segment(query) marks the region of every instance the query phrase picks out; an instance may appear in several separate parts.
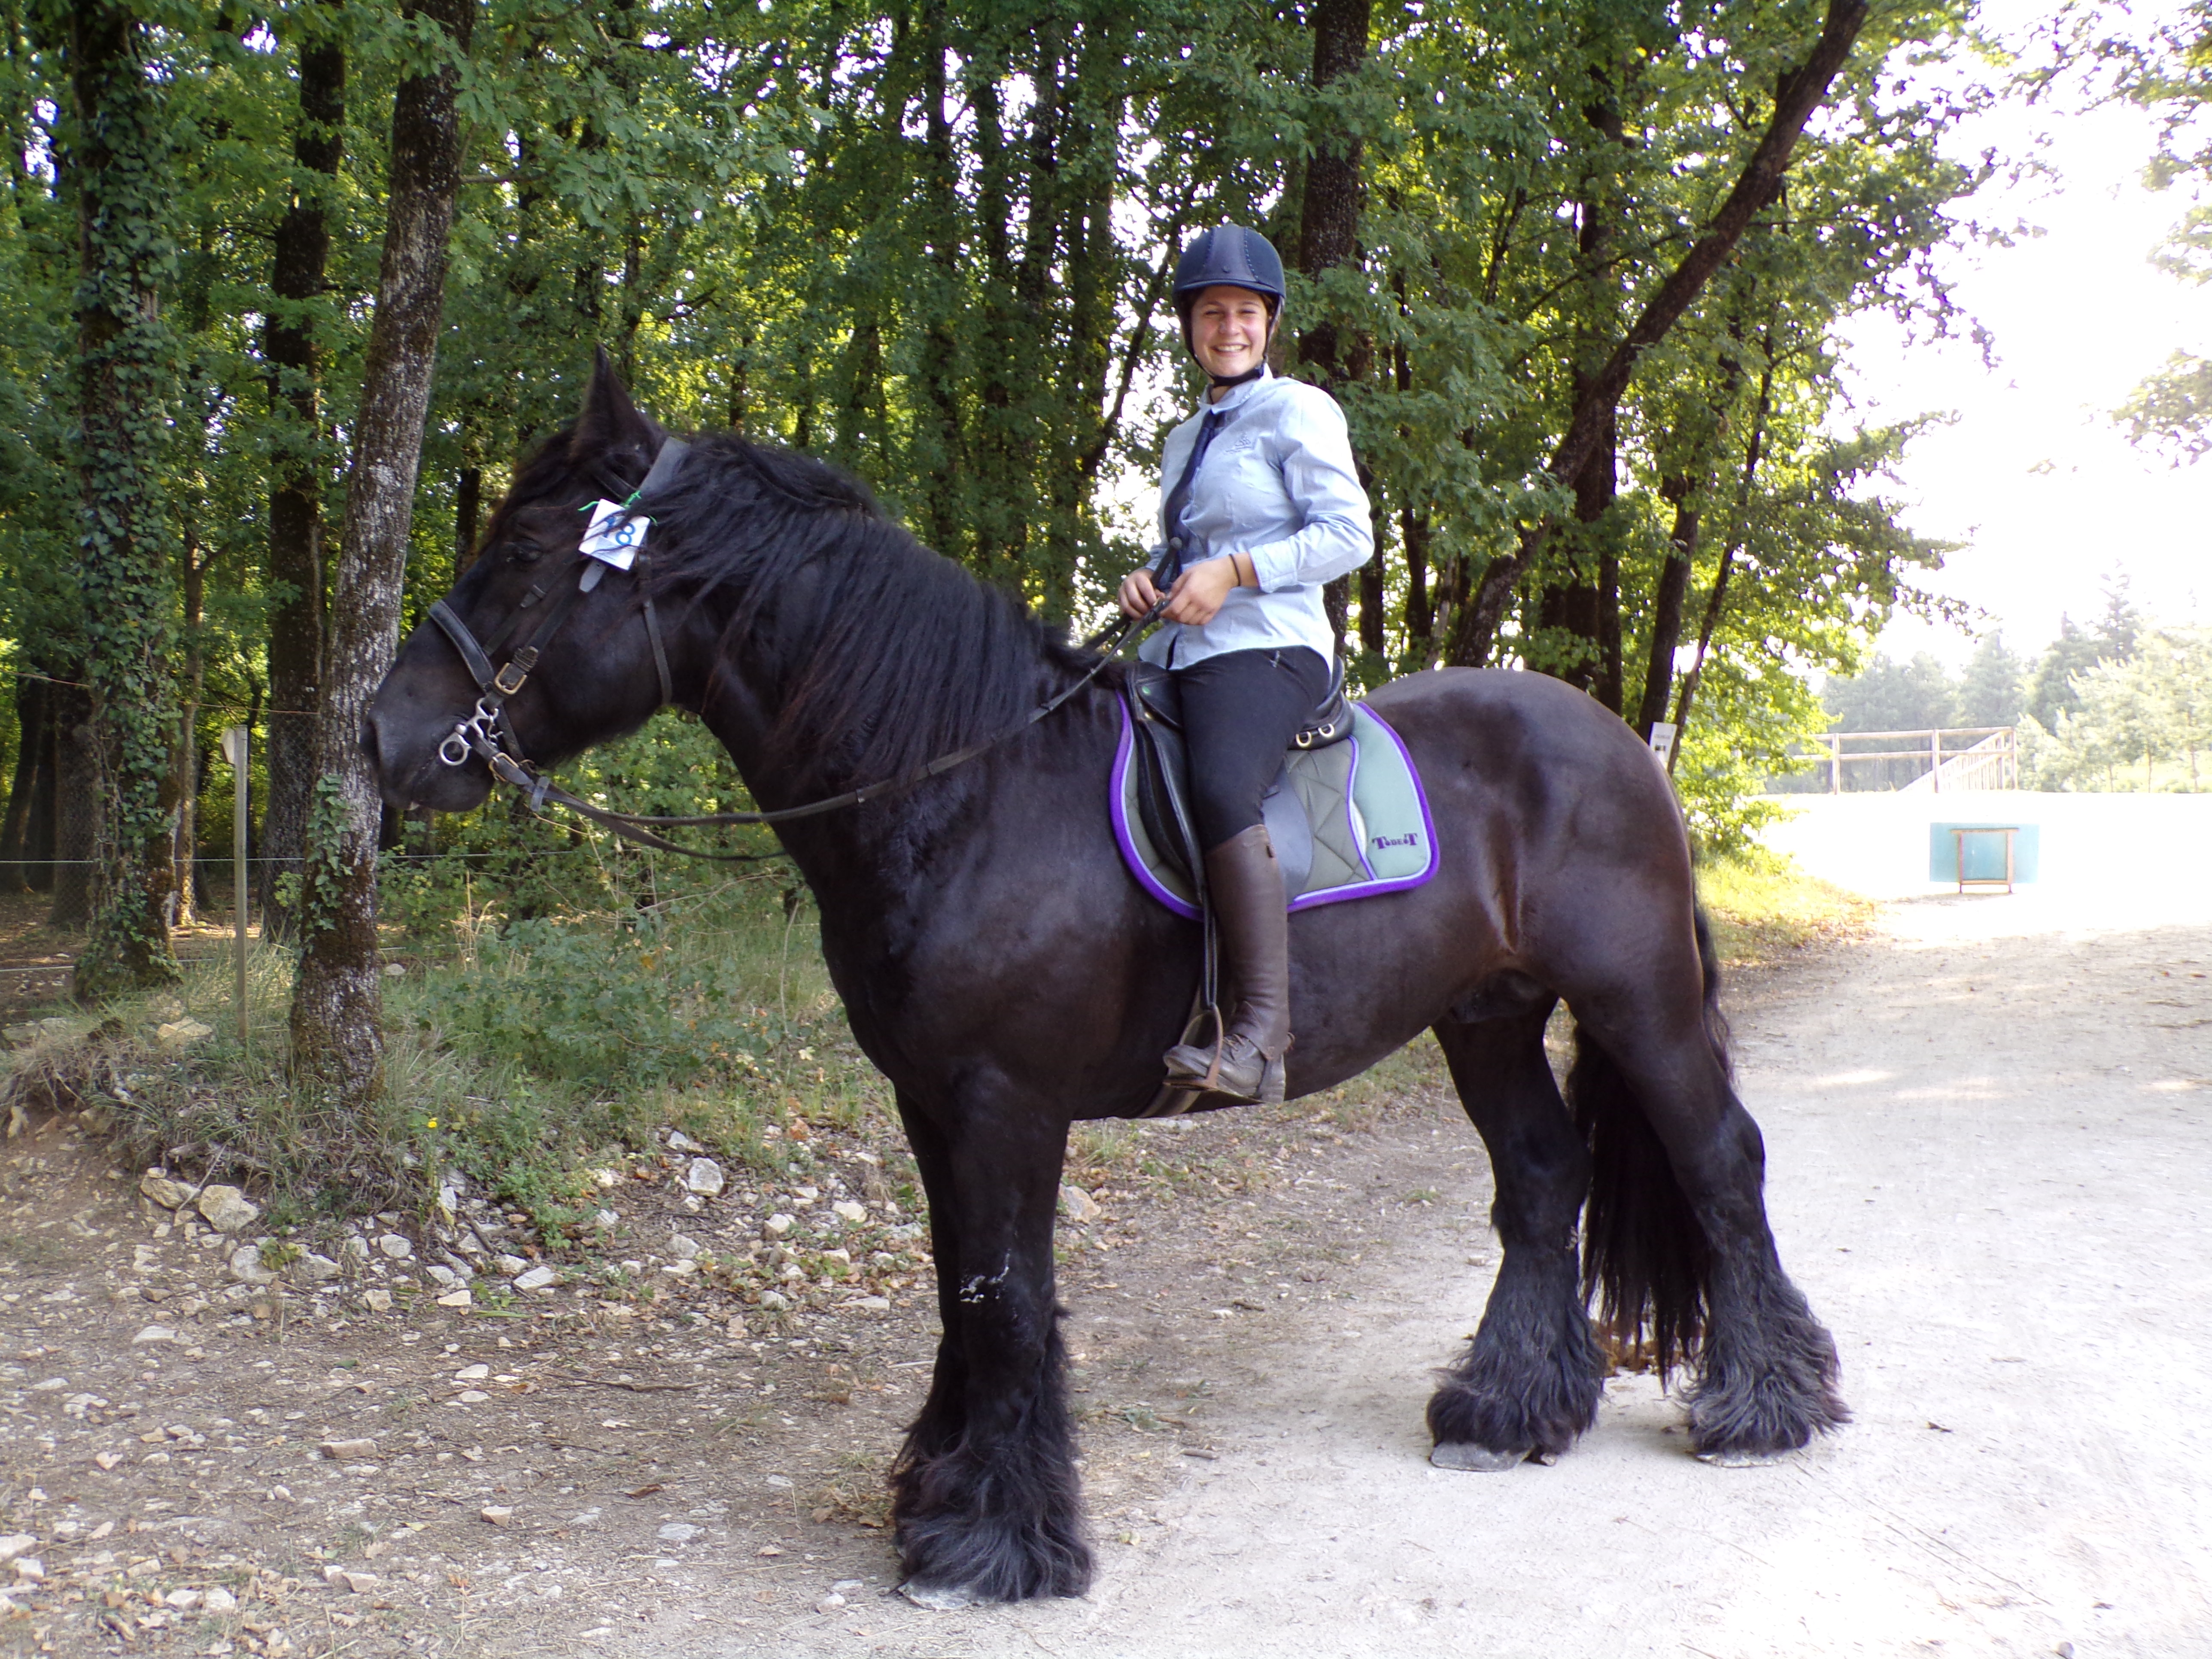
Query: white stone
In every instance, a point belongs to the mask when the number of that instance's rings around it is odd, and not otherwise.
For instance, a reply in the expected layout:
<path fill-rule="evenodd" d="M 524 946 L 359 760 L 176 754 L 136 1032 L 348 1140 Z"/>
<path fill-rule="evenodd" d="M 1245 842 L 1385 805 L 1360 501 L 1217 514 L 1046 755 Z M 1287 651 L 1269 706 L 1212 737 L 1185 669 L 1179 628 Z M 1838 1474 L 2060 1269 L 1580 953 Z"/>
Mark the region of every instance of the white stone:
<path fill-rule="evenodd" d="M 480 1509 L 480 1516 L 483 1520 L 495 1526 L 505 1526 L 512 1517 L 513 1510 L 511 1506 L 491 1505 Z"/>
<path fill-rule="evenodd" d="M 876 1312 L 884 1312 L 890 1310 L 890 1304 L 886 1297 L 872 1295 L 856 1298 L 847 1305 L 860 1310 Z"/>
<path fill-rule="evenodd" d="M 663 1525 L 657 1529 L 656 1537 L 662 1541 L 678 1544 L 687 1543 L 699 1535 L 703 1529 L 696 1525 L 680 1522 L 673 1522 Z"/>
<path fill-rule="evenodd" d="M 698 1241 L 681 1233 L 672 1233 L 670 1241 L 670 1249 L 672 1255 L 679 1260 L 691 1260 L 699 1255 L 702 1248 Z"/>
<path fill-rule="evenodd" d="M 459 1285 L 464 1282 L 462 1276 L 451 1268 L 440 1264 L 428 1265 L 425 1270 L 429 1278 L 441 1287 L 449 1290 Z"/>
<path fill-rule="evenodd" d="M 337 1261 L 319 1254 L 307 1254 L 294 1264 L 291 1270 L 296 1277 L 307 1283 L 314 1284 L 325 1283 L 339 1276 L 343 1271 Z"/>
<path fill-rule="evenodd" d="M 374 1440 L 366 1437 L 327 1440 L 319 1443 L 319 1450 L 324 1458 L 335 1462 L 357 1461 L 376 1455 L 377 1449 Z"/>
<path fill-rule="evenodd" d="M 232 1276 L 243 1284 L 258 1285 L 273 1282 L 276 1276 L 263 1261 L 260 1246 L 245 1245 L 234 1251 L 228 1260 L 228 1267 Z"/>
<path fill-rule="evenodd" d="M 501 1254 L 493 1257 L 493 1263 L 501 1273 L 509 1277 L 519 1275 L 527 1271 L 530 1265 L 526 1259 L 509 1254 Z"/>
<path fill-rule="evenodd" d="M 763 1231 L 773 1237 L 780 1238 L 787 1234 L 794 1224 L 794 1218 L 788 1213 L 778 1212 L 770 1216 L 763 1224 Z"/>
<path fill-rule="evenodd" d="M 404 1261 L 410 1259 L 414 1252 L 412 1243 L 403 1236 L 394 1233 L 387 1233 L 377 1238 L 376 1248 L 387 1258 L 393 1261 Z"/>
<path fill-rule="evenodd" d="M 701 1154 L 705 1152 L 705 1147 L 680 1130 L 672 1129 L 665 1142 L 670 1151 L 682 1154 Z"/>
<path fill-rule="evenodd" d="M 532 1267 L 514 1279 L 513 1286 L 519 1290 L 527 1291 L 547 1288 L 556 1284 L 559 1276 L 556 1269 L 545 1263 Z"/>
<path fill-rule="evenodd" d="M 158 1045 L 166 1049 L 179 1049 L 212 1034 L 212 1028 L 193 1019 L 188 1018 L 155 1026 L 155 1036 Z"/>
<path fill-rule="evenodd" d="M 791 1304 L 787 1297 L 778 1291 L 768 1290 L 762 1292 L 759 1304 L 763 1310 L 787 1310 Z"/>
<path fill-rule="evenodd" d="M 260 1216 L 259 1207 L 248 1201 L 238 1188 L 226 1185 L 210 1185 L 200 1192 L 196 1206 L 211 1226 L 220 1232 L 234 1232 L 254 1223 Z"/>
<path fill-rule="evenodd" d="M 473 1305 L 473 1291 L 465 1285 L 439 1295 L 435 1299 L 436 1305 L 450 1308 L 463 1308 Z"/>
<path fill-rule="evenodd" d="M 204 1604 L 208 1612 L 215 1613 L 227 1613 L 235 1612 L 239 1605 L 236 1596 L 229 1589 L 218 1586 L 206 1590 Z"/>
<path fill-rule="evenodd" d="M 158 1324 L 152 1324 L 146 1327 L 135 1335 L 132 1340 L 133 1346 L 171 1342 L 177 1340 L 177 1333 L 173 1328 Z"/>
<path fill-rule="evenodd" d="M 861 1204 L 849 1200 L 841 1200 L 831 1205 L 832 1212 L 848 1224 L 858 1224 L 866 1220 L 866 1211 Z"/>
<path fill-rule="evenodd" d="M 42 1582 L 46 1576 L 41 1559 L 28 1556 L 20 1556 L 13 1562 L 13 1570 L 17 1578 L 32 1583 Z"/>
<path fill-rule="evenodd" d="M 190 1187 L 149 1170 L 142 1177 L 138 1191 L 155 1202 L 170 1210 L 178 1209 L 186 1203 L 192 1193 Z"/>
<path fill-rule="evenodd" d="M 490 1397 L 487 1393 L 476 1389 L 465 1389 L 455 1396 L 455 1402 L 465 1405 L 471 1405 L 486 1402 Z"/>
<path fill-rule="evenodd" d="M 169 1591 L 161 1598 L 167 1606 L 180 1610 L 188 1610 L 199 1605 L 203 1600 L 203 1594 L 199 1590 L 181 1587 Z"/>
<path fill-rule="evenodd" d="M 16 1534 L 0 1537 L 0 1565 L 11 1561 L 35 1547 L 37 1541 L 33 1534 Z"/>
<path fill-rule="evenodd" d="M 726 1184 L 723 1170 L 717 1161 L 705 1158 L 694 1158 L 685 1172 L 684 1185 L 690 1192 L 705 1197 L 720 1195 Z"/>
<path fill-rule="evenodd" d="M 341 1255 L 357 1264 L 364 1264 L 369 1260 L 369 1248 L 366 1240 L 357 1236 L 346 1237 L 341 1247 Z"/>
<path fill-rule="evenodd" d="M 370 1311 L 380 1312 L 388 1311 L 392 1307 L 392 1297 L 389 1291 L 380 1288 L 373 1288 L 363 1291 L 362 1303 Z"/>
<path fill-rule="evenodd" d="M 1100 1214 L 1100 1207 L 1088 1193 L 1073 1185 L 1063 1184 L 1059 1190 L 1059 1210 L 1061 1216 L 1075 1223 L 1089 1223 Z"/>
<path fill-rule="evenodd" d="M 454 1375 L 453 1380 L 457 1382 L 472 1382 L 488 1379 L 491 1374 L 489 1365 L 484 1364 L 476 1364 L 459 1369 Z"/>

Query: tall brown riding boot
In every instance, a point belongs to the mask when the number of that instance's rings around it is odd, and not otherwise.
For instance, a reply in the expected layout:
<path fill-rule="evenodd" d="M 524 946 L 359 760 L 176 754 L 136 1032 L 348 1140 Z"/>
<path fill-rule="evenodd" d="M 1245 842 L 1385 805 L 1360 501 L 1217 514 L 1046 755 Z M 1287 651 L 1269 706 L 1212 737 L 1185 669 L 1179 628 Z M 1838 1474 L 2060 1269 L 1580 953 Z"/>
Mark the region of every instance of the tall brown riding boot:
<path fill-rule="evenodd" d="M 1284 1098 L 1284 1054 L 1291 1042 L 1285 892 L 1281 871 L 1265 825 L 1255 825 L 1213 848 L 1205 855 L 1208 894 L 1222 947 L 1228 982 L 1234 988 L 1235 1012 L 1221 1045 L 1217 1072 L 1212 1048 L 1188 1042 L 1170 1048 L 1164 1057 L 1170 1086 L 1206 1086 L 1211 1092 L 1248 1102 L 1279 1103 Z"/>

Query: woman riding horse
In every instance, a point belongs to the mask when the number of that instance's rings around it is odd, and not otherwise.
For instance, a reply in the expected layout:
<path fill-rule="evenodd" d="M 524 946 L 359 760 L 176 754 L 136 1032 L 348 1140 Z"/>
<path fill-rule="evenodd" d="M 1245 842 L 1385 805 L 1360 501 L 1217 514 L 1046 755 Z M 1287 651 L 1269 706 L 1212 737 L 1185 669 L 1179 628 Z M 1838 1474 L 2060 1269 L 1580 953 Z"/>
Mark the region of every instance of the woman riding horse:
<path fill-rule="evenodd" d="M 1238 1102 L 1283 1100 L 1285 1054 L 1291 1042 L 1286 893 L 1261 806 L 1292 738 L 1328 692 L 1335 637 L 1323 606 L 1322 585 L 1365 563 L 1374 551 L 1369 505 L 1358 479 L 1342 411 L 1325 391 L 1271 374 L 1266 356 L 1285 295 L 1280 258 L 1259 232 L 1229 223 L 1202 233 L 1181 254 L 1174 291 L 1185 344 L 1210 377 L 1206 407 L 1172 431 L 1163 453 L 1161 546 L 1121 585 L 1120 605 L 1127 616 L 1146 617 L 1166 588 L 1165 627 L 1144 644 L 1141 659 L 1172 672 L 1178 689 L 1206 883 L 1234 991 L 1234 1013 L 1216 1051 L 1186 1042 L 1164 1054 L 1170 1086 L 1200 1086 Z"/>

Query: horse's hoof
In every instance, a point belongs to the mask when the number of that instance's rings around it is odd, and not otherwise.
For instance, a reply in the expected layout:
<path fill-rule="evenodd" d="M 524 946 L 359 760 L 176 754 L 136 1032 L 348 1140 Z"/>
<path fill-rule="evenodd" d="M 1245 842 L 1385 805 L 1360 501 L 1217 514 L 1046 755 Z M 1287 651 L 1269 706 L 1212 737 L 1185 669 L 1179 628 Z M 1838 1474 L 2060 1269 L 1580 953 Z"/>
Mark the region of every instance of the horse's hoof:
<path fill-rule="evenodd" d="M 1516 1467 L 1526 1459 L 1527 1454 L 1518 1451 L 1498 1451 L 1470 1443 L 1440 1443 L 1432 1447 L 1429 1461 L 1438 1468 L 1477 1472 L 1502 1472 Z"/>
<path fill-rule="evenodd" d="M 1784 1452 L 1760 1452 L 1718 1449 L 1692 1454 L 1698 1461 L 1715 1467 L 1732 1468 L 1766 1468 L 1778 1465 L 1787 1461 L 1790 1454 Z"/>
<path fill-rule="evenodd" d="M 909 1580 L 898 1586 L 900 1594 L 915 1605 L 934 1612 L 953 1612 L 975 1605 L 980 1599 L 963 1586 L 917 1580 Z"/>

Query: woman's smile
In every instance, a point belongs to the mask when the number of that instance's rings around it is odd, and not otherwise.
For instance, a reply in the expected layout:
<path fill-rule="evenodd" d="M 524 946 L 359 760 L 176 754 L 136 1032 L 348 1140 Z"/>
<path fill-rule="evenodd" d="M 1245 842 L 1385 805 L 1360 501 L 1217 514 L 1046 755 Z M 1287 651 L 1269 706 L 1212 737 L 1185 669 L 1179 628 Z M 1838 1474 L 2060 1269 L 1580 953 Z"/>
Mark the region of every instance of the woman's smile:
<path fill-rule="evenodd" d="M 1269 334 L 1269 309 L 1264 298 L 1249 289 L 1221 284 L 1202 291 L 1193 307 L 1191 325 L 1193 350 L 1209 374 L 1220 379 L 1235 378 L 1258 366 L 1264 356 Z"/>

